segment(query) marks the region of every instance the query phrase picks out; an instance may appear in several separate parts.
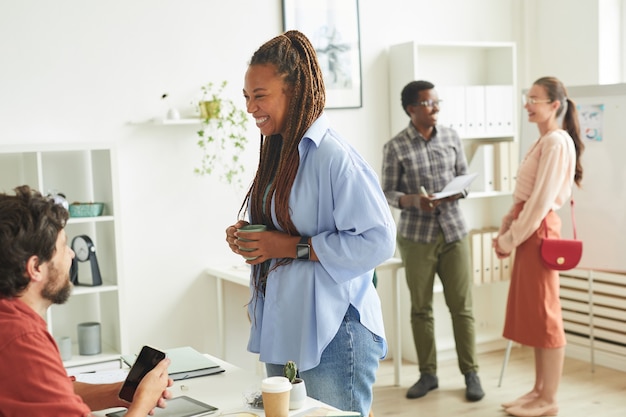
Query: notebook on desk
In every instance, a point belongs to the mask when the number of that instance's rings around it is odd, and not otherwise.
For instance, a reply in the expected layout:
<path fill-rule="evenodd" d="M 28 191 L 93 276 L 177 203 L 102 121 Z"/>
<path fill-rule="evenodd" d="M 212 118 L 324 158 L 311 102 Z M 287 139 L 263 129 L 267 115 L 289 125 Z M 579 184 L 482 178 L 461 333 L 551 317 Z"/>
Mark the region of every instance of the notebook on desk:
<path fill-rule="evenodd" d="M 174 348 L 165 350 L 167 357 L 171 359 L 171 363 L 168 369 L 169 377 L 175 380 L 179 380 L 209 375 L 226 371 L 216 363 L 188 345 L 184 347 Z M 128 366 L 132 366 L 136 358 L 136 355 L 122 355 L 121 358 Z"/>

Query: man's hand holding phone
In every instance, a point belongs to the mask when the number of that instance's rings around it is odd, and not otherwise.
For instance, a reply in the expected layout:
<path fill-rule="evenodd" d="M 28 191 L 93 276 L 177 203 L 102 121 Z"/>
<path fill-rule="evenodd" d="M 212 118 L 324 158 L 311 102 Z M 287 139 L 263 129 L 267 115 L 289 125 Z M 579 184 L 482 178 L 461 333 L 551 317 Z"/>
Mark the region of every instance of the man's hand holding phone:
<path fill-rule="evenodd" d="M 167 371 L 170 361 L 165 357 L 165 353 L 145 345 L 138 356 L 120 390 L 119 395 L 120 399 L 131 403 L 126 414 L 127 417 L 138 416 L 145 416 L 148 414 L 152 414 L 152 410 L 156 407 L 164 408 L 166 404 L 165 400 L 171 398 L 171 394 L 166 388 L 173 385 L 173 380 L 169 378 Z"/>

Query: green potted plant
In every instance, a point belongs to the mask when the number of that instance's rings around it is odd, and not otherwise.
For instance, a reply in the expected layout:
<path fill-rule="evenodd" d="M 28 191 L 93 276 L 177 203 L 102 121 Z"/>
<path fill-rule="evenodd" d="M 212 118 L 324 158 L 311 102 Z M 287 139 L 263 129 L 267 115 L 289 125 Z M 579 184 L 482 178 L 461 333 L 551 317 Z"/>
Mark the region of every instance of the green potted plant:
<path fill-rule="evenodd" d="M 290 392 L 290 400 L 289 409 L 292 410 L 297 409 L 303 407 L 307 397 L 306 388 L 304 380 L 298 377 L 298 370 L 297 366 L 295 362 L 290 360 L 284 366 L 283 371 L 283 375 L 290 381 L 292 385 L 292 389 Z"/>
<path fill-rule="evenodd" d="M 234 102 L 222 94 L 227 84 L 227 80 L 217 84 L 210 82 L 201 87 L 201 97 L 197 105 L 202 119 L 202 126 L 197 132 L 198 139 L 197 144 L 201 151 L 202 155 L 200 167 L 194 168 L 194 172 L 200 175 L 209 175 L 219 171 L 220 179 L 229 184 L 243 186 L 241 176 L 245 169 L 240 157 L 248 142 L 246 126 L 248 119 L 245 111 L 236 106 Z"/>

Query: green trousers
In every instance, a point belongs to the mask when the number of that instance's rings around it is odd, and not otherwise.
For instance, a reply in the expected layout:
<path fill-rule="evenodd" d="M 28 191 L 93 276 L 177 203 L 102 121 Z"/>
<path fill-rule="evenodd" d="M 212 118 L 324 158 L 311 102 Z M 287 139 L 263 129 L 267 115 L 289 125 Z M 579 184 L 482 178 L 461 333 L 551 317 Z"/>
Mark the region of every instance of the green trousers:
<path fill-rule="evenodd" d="M 454 242 L 446 243 L 441 232 L 435 243 L 417 243 L 397 235 L 398 245 L 405 269 L 406 278 L 411 297 L 411 322 L 420 373 L 437 374 L 437 354 L 434 328 L 433 305 L 433 289 L 435 273 L 439 276 L 442 284 L 445 301 L 451 316 L 459 368 L 462 374 L 472 371 L 478 371 L 475 350 L 475 333 L 472 306 L 472 284 L 468 236 Z"/>

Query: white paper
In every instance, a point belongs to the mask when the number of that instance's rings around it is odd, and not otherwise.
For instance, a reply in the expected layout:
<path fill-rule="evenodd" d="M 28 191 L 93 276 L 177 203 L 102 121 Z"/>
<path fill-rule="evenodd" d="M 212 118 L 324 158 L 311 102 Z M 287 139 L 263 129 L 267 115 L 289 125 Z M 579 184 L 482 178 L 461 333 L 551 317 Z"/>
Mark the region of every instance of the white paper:
<path fill-rule="evenodd" d="M 128 369 L 118 369 L 116 370 L 107 371 L 103 371 L 88 373 L 83 373 L 76 375 L 76 381 L 85 383 L 94 384 L 103 384 L 124 381 L 128 373 Z"/>
<path fill-rule="evenodd" d="M 475 179 L 477 177 L 477 173 L 471 173 L 469 174 L 461 175 L 456 177 L 446 185 L 442 191 L 435 193 L 431 196 L 431 199 L 435 200 L 444 198 L 458 194 L 464 192 Z"/>

